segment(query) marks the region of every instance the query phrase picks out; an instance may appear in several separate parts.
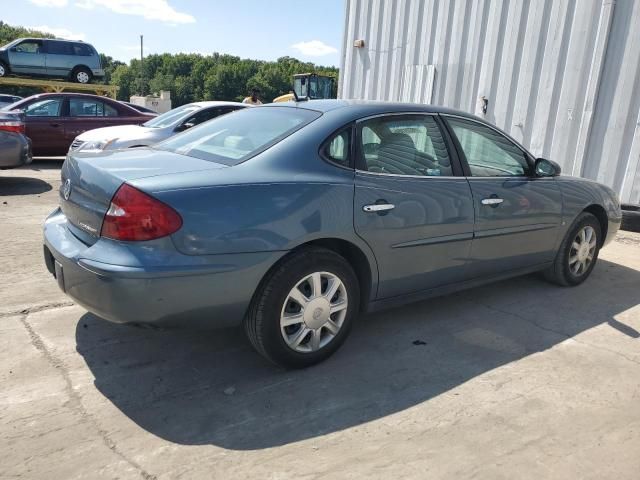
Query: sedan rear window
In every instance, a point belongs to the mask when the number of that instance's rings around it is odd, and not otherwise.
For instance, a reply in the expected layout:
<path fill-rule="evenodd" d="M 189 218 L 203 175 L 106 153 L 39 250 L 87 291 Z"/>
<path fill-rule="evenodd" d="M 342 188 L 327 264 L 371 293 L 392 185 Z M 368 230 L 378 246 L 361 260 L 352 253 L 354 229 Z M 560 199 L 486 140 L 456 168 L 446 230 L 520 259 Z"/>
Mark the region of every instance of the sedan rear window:
<path fill-rule="evenodd" d="M 265 150 L 299 129 L 321 116 L 319 112 L 303 109 L 284 107 L 258 107 L 244 109 L 212 120 L 179 135 L 173 137 L 155 146 L 156 148 L 231 166 L 238 164 Z"/>

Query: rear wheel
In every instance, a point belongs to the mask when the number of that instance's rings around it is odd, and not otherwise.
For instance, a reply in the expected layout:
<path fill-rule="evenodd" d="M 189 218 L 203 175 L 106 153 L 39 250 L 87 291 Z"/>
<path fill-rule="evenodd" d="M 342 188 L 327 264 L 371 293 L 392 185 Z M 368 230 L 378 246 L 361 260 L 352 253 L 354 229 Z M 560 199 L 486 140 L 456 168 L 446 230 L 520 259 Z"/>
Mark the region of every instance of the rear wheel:
<path fill-rule="evenodd" d="M 86 84 L 90 83 L 92 76 L 91 72 L 88 68 L 84 67 L 77 67 L 72 74 L 72 80 L 77 83 Z"/>
<path fill-rule="evenodd" d="M 4 77 L 8 75 L 9 74 L 9 70 L 6 64 L 5 63 L 0 61 L 0 77 Z"/>
<path fill-rule="evenodd" d="M 245 330 L 254 348 L 272 362 L 287 368 L 303 368 L 323 361 L 336 351 L 346 339 L 358 310 L 359 300 L 359 285 L 355 273 L 343 257 L 327 249 L 312 248 L 295 253 L 279 265 L 262 283 L 255 295 L 244 323 Z"/>
<path fill-rule="evenodd" d="M 591 273 L 596 263 L 602 241 L 600 223 L 595 216 L 586 212 L 579 215 L 563 240 L 553 265 L 545 274 L 546 278 L 554 283 L 565 286 L 575 286 L 585 281 Z"/>

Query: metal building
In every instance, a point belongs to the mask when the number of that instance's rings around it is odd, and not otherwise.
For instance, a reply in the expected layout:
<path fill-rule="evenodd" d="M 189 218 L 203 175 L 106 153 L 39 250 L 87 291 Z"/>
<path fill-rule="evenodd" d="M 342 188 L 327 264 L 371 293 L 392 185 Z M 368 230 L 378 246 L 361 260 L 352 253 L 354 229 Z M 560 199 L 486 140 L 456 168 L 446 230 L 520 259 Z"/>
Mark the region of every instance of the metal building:
<path fill-rule="evenodd" d="M 439 104 L 476 113 L 508 132 L 536 155 L 549 158 L 561 164 L 565 173 L 591 178 L 612 186 L 620 195 L 623 202 L 640 203 L 640 1 L 624 0 L 346 0 L 346 15 L 339 92 L 339 97 Z M 486 114 L 482 114 L 483 96 L 486 101 Z"/>

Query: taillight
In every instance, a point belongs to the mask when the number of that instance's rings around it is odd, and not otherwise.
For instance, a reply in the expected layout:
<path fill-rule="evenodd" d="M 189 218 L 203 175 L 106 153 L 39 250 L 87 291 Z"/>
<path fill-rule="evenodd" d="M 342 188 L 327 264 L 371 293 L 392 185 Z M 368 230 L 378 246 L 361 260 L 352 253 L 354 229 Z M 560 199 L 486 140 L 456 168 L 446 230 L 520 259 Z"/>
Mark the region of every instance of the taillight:
<path fill-rule="evenodd" d="M 5 131 L 24 134 L 26 132 L 25 123 L 18 121 L 4 121 L 0 120 L 0 130 Z"/>
<path fill-rule="evenodd" d="M 112 199 L 108 210 L 104 217 L 101 230 L 101 236 L 124 241 L 140 241 L 151 240 L 170 235 L 180 229 L 182 225 L 182 218 L 173 208 L 145 193 L 125 183 L 116 192 Z"/>

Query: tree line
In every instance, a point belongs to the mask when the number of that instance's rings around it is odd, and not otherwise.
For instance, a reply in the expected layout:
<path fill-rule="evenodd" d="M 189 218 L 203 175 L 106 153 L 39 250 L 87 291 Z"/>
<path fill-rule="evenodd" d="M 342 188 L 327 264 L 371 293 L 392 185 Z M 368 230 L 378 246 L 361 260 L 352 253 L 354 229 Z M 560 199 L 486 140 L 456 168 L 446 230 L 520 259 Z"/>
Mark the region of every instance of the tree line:
<path fill-rule="evenodd" d="M 127 64 L 100 53 L 105 76 L 102 82 L 119 86 L 118 99 L 128 101 L 131 95 L 157 93 L 161 90 L 167 90 L 171 92 L 173 107 L 196 101 L 214 100 L 241 101 L 253 87 L 260 89 L 263 102 L 271 102 L 275 97 L 290 92 L 293 74 L 311 72 L 333 76 L 336 80 L 334 89 L 337 85 L 338 68 L 319 66 L 312 63 L 300 61 L 291 57 L 282 57 L 274 61 L 266 61 L 246 59 L 231 55 L 218 53 L 207 55 L 188 53 L 171 54 L 170 53 L 147 55 L 143 60 L 133 59 Z M 12 26 L 0 21 L 0 46 L 20 37 L 54 38 L 49 34 L 20 27 Z M 3 87 L 4 92 L 23 96 L 38 93 L 38 90 L 22 87 Z"/>

